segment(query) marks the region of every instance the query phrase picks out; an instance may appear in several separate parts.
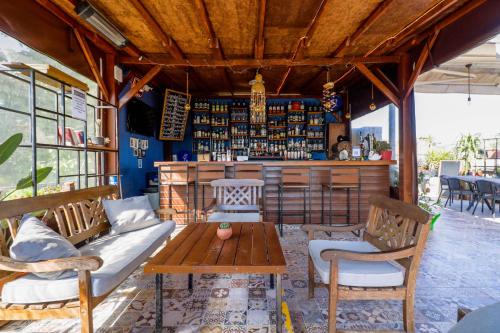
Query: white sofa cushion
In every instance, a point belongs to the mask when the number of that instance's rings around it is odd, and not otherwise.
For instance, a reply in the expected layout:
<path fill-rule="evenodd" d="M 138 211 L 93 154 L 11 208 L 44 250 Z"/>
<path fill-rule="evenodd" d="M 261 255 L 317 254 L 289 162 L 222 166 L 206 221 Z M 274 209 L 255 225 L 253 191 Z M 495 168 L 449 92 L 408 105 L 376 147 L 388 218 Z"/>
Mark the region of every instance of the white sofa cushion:
<path fill-rule="evenodd" d="M 399 286 L 403 284 L 405 268 L 393 261 L 376 262 L 356 261 L 340 259 L 338 265 L 339 269 L 338 274 L 338 284 L 347 286 L 366 287 L 380 287 Z M 323 260 L 320 256 L 322 251 L 328 249 L 333 249 L 357 252 L 380 252 L 380 250 L 368 242 L 362 241 L 342 241 L 320 240 L 313 240 L 309 242 L 309 253 L 316 269 L 320 276 L 323 283 L 328 284 L 330 279 L 330 262 Z"/>
<path fill-rule="evenodd" d="M 150 202 L 147 196 L 137 196 L 124 199 L 112 200 L 103 200 L 103 204 L 106 214 L 111 225 L 111 234 L 123 233 L 148 227 L 161 222 L 160 220 L 156 218 L 155 213 L 151 206 Z"/>
<path fill-rule="evenodd" d="M 219 212 L 215 212 L 210 215 L 209 216 L 207 220 L 209 222 L 260 222 L 260 214 L 258 213 L 233 213 Z"/>
<path fill-rule="evenodd" d="M 17 261 L 28 262 L 34 262 L 55 259 L 80 256 L 80 251 L 70 242 L 62 236 L 50 228 L 37 218 L 26 214 L 22 219 L 16 236 L 9 250 L 11 258 Z M 63 271 L 42 273 L 34 273 L 38 276 L 48 279 L 55 279 L 65 277 L 75 276 L 77 272 L 70 270 Z"/>
<path fill-rule="evenodd" d="M 158 248 L 175 229 L 175 221 L 165 221 L 160 224 L 132 232 L 116 235 L 104 236 L 84 246 L 80 250 L 83 256 L 100 256 L 103 260 L 103 266 L 96 271 L 91 272 L 92 286 L 92 293 L 94 297 L 106 294 L 122 282 Z M 42 279 L 32 274 L 30 274 L 5 284 L 2 290 L 2 301 L 12 303 L 35 303 L 64 300 L 78 298 L 78 277 L 73 277 L 54 280 Z"/>

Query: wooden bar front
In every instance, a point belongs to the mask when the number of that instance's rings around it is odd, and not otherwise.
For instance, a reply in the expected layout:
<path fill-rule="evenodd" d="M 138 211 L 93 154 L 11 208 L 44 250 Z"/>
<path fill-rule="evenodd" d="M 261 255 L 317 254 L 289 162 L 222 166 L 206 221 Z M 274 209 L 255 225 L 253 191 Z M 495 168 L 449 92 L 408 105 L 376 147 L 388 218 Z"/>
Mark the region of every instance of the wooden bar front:
<path fill-rule="evenodd" d="M 359 168 L 361 173 L 360 214 L 360 221 L 364 222 L 368 215 L 368 199 L 371 195 L 378 194 L 389 196 L 390 185 L 389 174 L 389 167 L 396 161 L 332 161 L 282 161 L 242 162 L 202 162 L 203 164 L 210 163 L 224 163 L 226 170 L 226 178 L 234 178 L 235 165 L 241 163 L 262 165 L 262 176 L 265 183 L 263 197 L 264 221 L 278 223 L 278 186 L 280 182 L 282 170 L 286 168 L 303 167 L 311 168 L 311 223 L 321 223 L 321 194 L 322 184 L 329 184 L 329 172 L 331 168 Z M 186 185 L 168 185 L 168 176 L 159 171 L 160 208 L 172 207 L 179 211 L 194 210 L 195 188 L 192 183 L 189 187 L 189 207 L 186 207 L 187 200 L 186 193 Z M 285 191 L 283 209 L 288 213 L 301 213 L 303 208 L 303 193 L 299 191 Z M 332 199 L 333 214 L 344 214 L 347 209 L 347 199 L 346 192 L 341 190 L 335 190 Z M 351 205 L 351 223 L 357 223 L 358 219 L 357 202 L 357 192 L 353 190 L 350 197 Z M 196 167 L 201 162 L 188 162 L 189 170 L 189 180 L 194 183 L 196 179 Z M 284 223 L 302 223 L 302 216 L 284 216 Z M 213 197 L 211 186 L 205 186 L 205 206 L 209 204 Z M 186 163 L 178 162 L 156 162 L 155 166 L 161 170 L 161 166 L 187 165 Z M 328 192 L 325 188 L 324 199 L 325 214 L 324 223 L 328 223 Z M 182 213 L 173 217 L 178 224 L 186 223 L 188 214 Z M 198 211 L 202 206 L 202 195 L 203 189 L 199 185 L 197 199 Z M 347 221 L 345 217 L 334 217 L 332 222 L 343 224 Z M 190 223 L 194 221 L 194 215 L 192 212 L 189 218 Z M 306 201 L 308 210 L 310 204 Z M 259 178 L 256 174 L 254 178 Z"/>

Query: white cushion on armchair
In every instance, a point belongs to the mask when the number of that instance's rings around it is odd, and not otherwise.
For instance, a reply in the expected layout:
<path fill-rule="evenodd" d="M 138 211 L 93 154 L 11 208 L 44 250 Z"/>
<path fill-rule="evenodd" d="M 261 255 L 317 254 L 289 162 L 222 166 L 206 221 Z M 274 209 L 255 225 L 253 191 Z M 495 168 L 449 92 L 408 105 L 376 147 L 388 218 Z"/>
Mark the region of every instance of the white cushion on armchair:
<path fill-rule="evenodd" d="M 382 287 L 399 286 L 403 284 L 405 268 L 393 261 L 372 262 L 364 261 L 357 261 L 340 259 L 338 266 L 338 285 L 362 287 Z M 364 241 L 345 241 L 323 240 L 313 240 L 309 242 L 309 252 L 316 270 L 319 274 L 323 283 L 328 284 L 330 279 L 330 262 L 326 261 L 321 258 L 321 252 L 328 249 L 332 249 L 356 252 L 380 252 L 380 250 L 368 242 Z"/>

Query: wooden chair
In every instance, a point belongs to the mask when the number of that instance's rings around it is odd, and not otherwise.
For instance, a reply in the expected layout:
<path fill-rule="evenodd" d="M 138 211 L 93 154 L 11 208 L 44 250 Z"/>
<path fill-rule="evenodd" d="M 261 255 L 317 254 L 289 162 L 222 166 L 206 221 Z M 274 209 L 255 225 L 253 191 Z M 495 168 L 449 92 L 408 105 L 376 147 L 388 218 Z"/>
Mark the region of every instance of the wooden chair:
<path fill-rule="evenodd" d="M 255 179 L 218 179 L 210 183 L 213 189 L 213 201 L 207 208 L 202 211 L 206 222 L 258 222 L 262 221 L 261 203 L 262 193 L 262 188 L 264 185 L 264 181 Z"/>
<path fill-rule="evenodd" d="M 63 258 L 36 262 L 21 262 L 12 260 L 9 256 L 9 247 L 16 236 L 22 214 L 36 212 L 41 216 L 41 220 L 77 247 L 100 237 L 108 232 L 110 225 L 105 214 L 102 199 L 118 199 L 118 188 L 114 186 L 103 186 L 68 192 L 64 192 L 29 198 L 0 202 L 0 219 L 6 221 L 6 226 L 0 229 L 0 291 L 8 283 L 34 272 L 55 272 L 63 270 L 74 270 L 78 272 L 78 279 L 79 297 L 75 299 L 64 300 L 42 303 L 19 304 L 0 302 L 0 321 L 75 318 L 81 317 L 81 333 L 93 332 L 93 309 L 107 297 L 123 280 L 110 291 L 95 298 L 92 294 L 92 277 L 91 272 L 99 269 L 103 264 L 103 260 L 97 256 L 87 256 Z M 175 213 L 174 209 L 163 209 L 156 212 L 167 216 Z"/>
<path fill-rule="evenodd" d="M 309 246 L 309 261 L 308 265 L 309 285 L 309 297 L 314 297 L 314 287 L 326 284 L 329 290 L 329 314 L 328 325 L 330 333 L 336 333 L 336 312 L 338 300 L 377 300 L 386 299 L 403 301 L 403 309 L 404 327 L 407 332 L 414 332 L 414 297 L 417 273 L 430 227 L 428 213 L 416 206 L 382 196 L 372 196 L 370 200 L 370 210 L 367 224 L 359 224 L 348 226 L 304 225 L 302 229 L 308 232 Z M 314 240 L 314 233 L 319 231 L 330 232 L 349 232 L 364 229 L 363 241 L 348 241 Z M 314 272 L 316 268 L 323 283 L 315 283 L 314 278 Z"/>

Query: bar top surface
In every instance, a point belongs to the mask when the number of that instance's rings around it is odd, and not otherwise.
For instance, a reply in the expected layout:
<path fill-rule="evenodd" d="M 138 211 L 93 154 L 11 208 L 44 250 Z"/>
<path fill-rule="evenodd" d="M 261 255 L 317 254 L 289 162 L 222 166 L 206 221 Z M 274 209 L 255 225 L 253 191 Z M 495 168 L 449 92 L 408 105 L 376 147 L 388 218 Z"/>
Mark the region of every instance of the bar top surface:
<path fill-rule="evenodd" d="M 239 162 L 235 161 L 209 162 L 199 162 L 191 161 L 186 163 L 191 166 L 195 166 L 199 164 L 214 163 L 223 163 L 227 166 L 232 166 L 236 164 L 260 164 L 264 166 L 274 167 L 287 166 L 357 166 L 376 166 L 393 165 L 397 163 L 395 160 L 378 160 L 374 161 L 368 160 L 359 161 L 355 160 L 348 161 L 328 160 L 299 160 L 277 161 L 268 161 L 249 161 Z M 161 165 L 168 165 L 185 164 L 186 162 L 158 161 L 154 163 L 155 168 Z"/>

